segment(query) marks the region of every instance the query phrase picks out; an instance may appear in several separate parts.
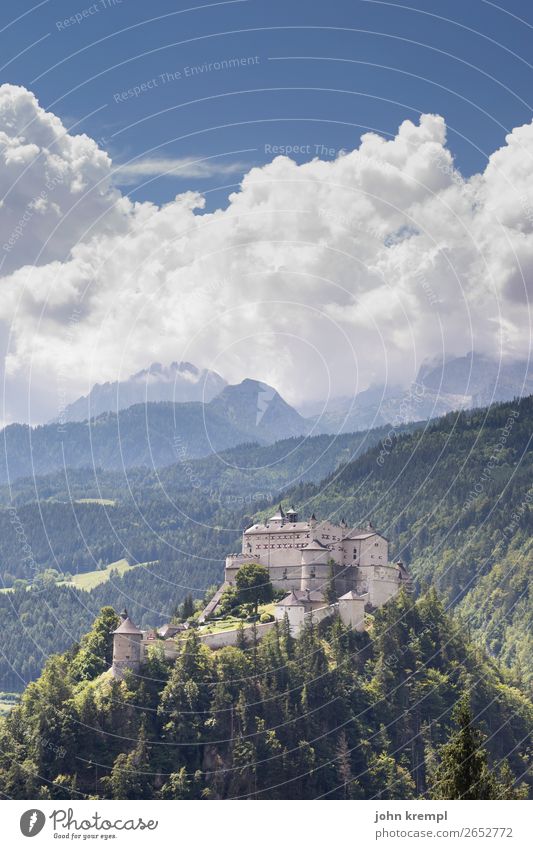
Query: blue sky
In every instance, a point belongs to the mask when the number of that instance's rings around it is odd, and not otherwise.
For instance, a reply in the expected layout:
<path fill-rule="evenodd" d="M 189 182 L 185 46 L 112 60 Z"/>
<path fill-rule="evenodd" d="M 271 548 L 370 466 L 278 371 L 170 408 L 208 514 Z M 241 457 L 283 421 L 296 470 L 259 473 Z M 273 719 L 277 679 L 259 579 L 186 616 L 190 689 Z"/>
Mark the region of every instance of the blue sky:
<path fill-rule="evenodd" d="M 533 16 L 530 3 L 513 0 L 500 4 L 471 0 L 428 1 L 409 4 L 354 0 L 312 4 L 298 0 L 212 3 L 119 0 L 22 2 L 2 8 L 3 81 L 24 85 L 36 94 L 42 106 L 58 115 L 75 132 L 86 131 L 119 162 L 148 157 L 174 161 L 206 159 L 200 170 L 186 166 L 165 177 L 129 174 L 122 183 L 133 198 L 163 202 L 192 185 L 208 193 L 210 207 L 220 205 L 249 165 L 268 161 L 275 146 L 299 146 L 302 152 L 293 154 L 299 162 L 310 158 L 316 150 L 331 152 L 356 147 L 361 133 L 370 128 L 386 135 L 394 134 L 402 119 L 433 111 L 445 116 L 448 127 L 448 143 L 462 172 L 468 175 L 483 168 L 488 155 L 502 144 L 507 131 L 531 119 L 533 82 L 531 48 Z M 244 58 L 248 62 L 218 71 L 215 63 Z M 144 85 L 144 91 L 127 96 L 127 91 Z M 207 70 L 195 74 L 189 69 L 207 65 Z"/>

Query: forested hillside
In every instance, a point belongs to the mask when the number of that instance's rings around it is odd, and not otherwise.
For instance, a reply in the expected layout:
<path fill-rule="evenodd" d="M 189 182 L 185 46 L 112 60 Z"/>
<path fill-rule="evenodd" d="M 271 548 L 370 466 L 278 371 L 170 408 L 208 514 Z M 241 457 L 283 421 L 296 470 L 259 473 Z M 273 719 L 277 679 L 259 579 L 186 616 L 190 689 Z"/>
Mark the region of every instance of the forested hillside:
<path fill-rule="evenodd" d="M 14 592 L 0 594 L 0 620 L 2 624 L 2 653 L 0 657 L 0 691 L 21 692 L 28 682 L 39 676 L 48 655 L 71 648 L 87 630 L 102 606 L 111 604 L 117 611 L 126 607 L 141 627 L 156 627 L 169 621 L 179 605 L 188 594 L 201 599 L 206 588 L 220 581 L 222 576 L 221 562 L 203 563 L 199 581 L 199 570 L 195 563 L 187 559 L 163 561 L 131 570 L 121 577 L 117 575 L 89 592 L 66 586 L 44 584 L 42 588 L 29 590 L 19 589 Z"/>
<path fill-rule="evenodd" d="M 0 552 L 3 571 L 8 583 L 21 576 L 33 581 L 40 570 L 59 567 L 66 572 L 86 571 L 127 556 L 129 563 L 159 561 L 162 575 L 167 562 L 175 564 L 169 584 L 145 570 L 135 570 L 96 589 L 81 614 L 78 592 L 53 587 L 26 592 L 0 594 L 0 624 L 7 635 L 5 655 L 0 661 L 0 687 L 21 689 L 22 668 L 38 673 L 45 655 L 67 647 L 64 628 L 51 626 L 47 606 L 60 605 L 63 621 L 71 621 L 70 634 L 77 640 L 101 604 L 121 605 L 122 589 L 133 598 L 135 616 L 143 625 L 156 624 L 157 599 L 164 601 L 166 616 L 182 597 L 182 585 L 190 585 L 199 594 L 221 577 L 224 554 L 237 549 L 241 531 L 254 515 L 269 513 L 277 499 L 276 490 L 285 487 L 285 503 L 297 503 L 300 512 L 360 524 L 369 519 L 390 538 L 390 557 L 404 559 L 420 585 L 435 585 L 451 607 L 457 608 L 472 636 L 528 683 L 533 675 L 532 610 L 530 595 L 533 477 L 531 445 L 533 398 L 508 404 L 447 416 L 411 433 L 388 428 L 363 434 L 288 440 L 269 446 L 248 445 L 215 456 L 153 472 L 133 470 L 127 480 L 118 474 L 71 471 L 36 480 L 40 503 L 26 503 L 36 494 L 33 481 L 20 481 L 12 494 L 17 506 L 0 513 Z M 114 504 L 72 504 L 75 498 L 106 497 Z M 20 538 L 21 526 L 31 553 L 29 560 Z M 31 644 L 34 632 L 43 651 L 35 651 Z M 328 474 L 323 483 L 313 483 L 314 475 Z"/>
<path fill-rule="evenodd" d="M 337 619 L 319 631 L 310 624 L 296 641 L 290 635 L 285 621 L 262 640 L 210 652 L 191 631 L 174 665 L 164 662 L 160 645 L 154 645 L 142 677 L 129 674 L 123 683 L 106 675 L 111 656 L 110 632 L 118 617 L 105 608 L 80 647 L 49 660 L 40 679 L 27 688 L 18 707 L 0 725 L 0 781 L 4 795 L 12 798 L 213 799 L 242 798 L 276 799 L 346 798 L 517 798 L 529 792 L 524 780 L 530 766 L 527 741 L 533 718 L 532 705 L 465 636 L 464 631 L 446 614 L 432 591 L 415 603 L 403 594 L 376 614 L 371 631 L 361 634 L 346 630 Z M 469 768 L 465 788 L 465 761 Z"/>
<path fill-rule="evenodd" d="M 434 585 L 451 606 L 459 606 L 468 628 L 490 650 L 510 664 L 518 661 L 526 678 L 533 677 L 532 605 L 530 585 L 531 543 L 533 532 L 533 396 L 519 401 L 446 416 L 409 435 L 400 435 L 375 447 L 318 485 L 301 485 L 289 491 L 286 497 L 318 515 L 346 516 L 349 522 L 363 523 L 370 519 L 390 539 L 393 557 L 404 559 L 420 585 Z"/>
<path fill-rule="evenodd" d="M 222 450 L 249 439 L 248 433 L 206 405 L 196 402 L 177 404 L 162 402 L 135 405 L 117 414 L 104 413 L 89 422 L 68 422 L 34 427 L 18 424 L 9 425 L 2 432 L 2 452 L 0 462 L 0 482 L 4 483 L 21 477 L 45 474 L 66 467 L 78 468 L 95 466 L 107 469 L 118 469 L 145 465 L 149 467 L 167 465 L 175 462 L 181 451 L 187 458 L 203 456 L 214 450 Z"/>
<path fill-rule="evenodd" d="M 135 468 L 122 473 L 95 469 L 67 469 L 45 476 L 21 480 L 0 489 L 0 503 L 9 509 L 0 510 L 0 570 L 4 586 L 11 586 L 15 578 L 32 579 L 35 573 L 46 568 L 54 568 L 75 574 L 126 557 L 133 563 L 173 556 L 175 550 L 190 551 L 194 557 L 206 543 L 211 549 L 216 531 L 206 537 L 204 529 L 196 523 L 229 529 L 220 545 L 234 544 L 248 516 L 273 501 L 281 489 L 298 481 L 319 481 L 341 464 L 348 462 L 384 437 L 388 429 L 381 429 L 336 437 L 326 436 L 287 439 L 269 446 L 246 444 L 219 454 L 192 461 L 184 461 L 161 469 Z M 220 557 L 219 551 L 210 551 L 212 557 Z M 25 543 L 32 552 L 29 558 Z"/>

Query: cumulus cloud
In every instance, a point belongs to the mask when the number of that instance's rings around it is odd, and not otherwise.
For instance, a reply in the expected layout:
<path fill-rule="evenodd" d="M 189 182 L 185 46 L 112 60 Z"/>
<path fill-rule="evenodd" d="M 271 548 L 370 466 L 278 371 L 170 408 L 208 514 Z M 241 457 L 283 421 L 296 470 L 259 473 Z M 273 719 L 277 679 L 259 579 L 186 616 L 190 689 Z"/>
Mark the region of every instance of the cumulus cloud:
<path fill-rule="evenodd" d="M 58 392 L 71 400 L 97 381 L 121 379 L 152 361 L 188 360 L 217 370 L 231 381 L 250 376 L 272 383 L 291 401 L 355 392 L 378 380 L 411 381 L 424 357 L 444 352 L 459 354 L 471 350 L 509 357 L 527 356 L 529 349 L 528 299 L 533 257 L 533 125 L 515 129 L 489 160 L 484 172 L 465 180 L 455 168 L 442 117 L 423 114 L 417 124 L 404 120 L 395 137 L 387 140 L 374 133 L 364 134 L 358 147 L 328 162 L 317 159 L 299 165 L 284 155 L 249 171 L 225 208 L 206 214 L 201 194 L 188 191 L 162 207 L 116 200 L 109 186 L 99 196 L 102 206 L 113 197 L 112 217 L 93 236 L 90 229 L 102 212 L 95 200 L 80 204 L 80 227 L 71 231 L 68 257 L 66 231 L 49 263 L 16 269 L 1 282 L 4 292 L 0 315 L 13 334 L 6 367 L 13 386 L 30 377 L 36 393 L 46 380 L 56 386 L 37 407 L 44 417 L 56 414 Z M 39 150 L 50 147 L 42 140 L 43 127 L 60 127 L 58 119 L 41 111 L 30 94 L 20 90 L 26 111 L 24 132 L 0 126 L 9 137 L 25 135 L 19 146 Z M 61 160 L 69 163 L 80 145 L 82 162 L 93 163 L 95 178 L 85 177 L 85 185 L 96 185 L 112 166 L 89 138 L 66 135 Z M 62 215 L 49 208 L 43 218 Z"/>
<path fill-rule="evenodd" d="M 25 264 L 44 264 L 55 259 L 65 259 L 74 243 L 104 230 L 117 231 L 130 204 L 111 185 L 111 160 L 89 136 L 69 134 L 58 117 L 41 108 L 34 95 L 23 87 L 5 84 L 0 87 L 0 217 L 2 228 L 0 251 L 1 273 L 5 274 Z"/>

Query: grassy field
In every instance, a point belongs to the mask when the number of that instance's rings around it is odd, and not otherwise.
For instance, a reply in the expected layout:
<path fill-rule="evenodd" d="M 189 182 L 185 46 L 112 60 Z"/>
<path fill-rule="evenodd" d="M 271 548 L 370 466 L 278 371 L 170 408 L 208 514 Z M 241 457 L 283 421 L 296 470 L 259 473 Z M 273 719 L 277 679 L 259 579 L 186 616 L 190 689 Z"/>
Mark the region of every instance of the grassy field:
<path fill-rule="evenodd" d="M 0 692 L 0 716 L 6 716 L 18 702 L 20 698 L 20 694 L 16 693 Z"/>
<path fill-rule="evenodd" d="M 153 565 L 149 563 L 130 565 L 126 559 L 121 559 L 101 569 L 74 575 L 70 581 L 61 581 L 56 585 L 63 586 L 69 586 L 88 591 L 109 580 L 112 571 L 116 571 L 120 577 L 128 571 L 139 566 L 146 566 Z M 0 593 L 8 593 L 13 592 L 13 588 L 0 588 Z M 31 585 L 27 585 L 26 590 L 31 589 Z"/>
<path fill-rule="evenodd" d="M 130 565 L 126 559 L 122 559 L 108 565 L 105 569 L 96 570 L 89 572 L 83 573 L 73 576 L 71 581 L 67 582 L 61 582 L 61 585 L 68 586 L 72 586 L 84 590 L 91 590 L 99 585 L 108 581 L 113 570 L 121 576 L 131 569 L 138 567 Z"/>

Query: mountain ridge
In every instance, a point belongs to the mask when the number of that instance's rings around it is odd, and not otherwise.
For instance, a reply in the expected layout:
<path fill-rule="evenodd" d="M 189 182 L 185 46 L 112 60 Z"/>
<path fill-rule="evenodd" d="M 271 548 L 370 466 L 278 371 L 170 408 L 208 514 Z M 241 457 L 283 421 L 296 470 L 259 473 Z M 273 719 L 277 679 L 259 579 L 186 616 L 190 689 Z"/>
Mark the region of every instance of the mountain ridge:
<path fill-rule="evenodd" d="M 2 430 L 4 450 L 0 459 L 0 483 L 34 475 L 43 475 L 65 467 L 77 468 L 95 466 L 105 469 L 130 468 L 136 466 L 162 467 L 180 460 L 191 460 L 249 442 L 269 444 L 284 436 L 304 435 L 307 431 L 306 421 L 283 400 L 276 390 L 261 382 L 248 379 L 239 384 L 228 385 L 208 403 L 196 401 L 177 403 L 165 401 L 134 404 L 116 413 L 104 412 L 89 421 L 77 421 L 35 426 L 12 424 Z"/>
<path fill-rule="evenodd" d="M 117 412 L 139 403 L 161 402 L 165 401 L 179 403 L 198 401 L 207 403 L 228 385 L 226 380 L 216 372 L 209 369 L 201 369 L 186 361 L 174 361 L 168 367 L 154 361 L 149 367 L 129 376 L 126 380 L 101 383 L 95 384 L 87 395 L 82 396 L 66 406 L 59 417 L 52 422 L 83 421 L 107 412 Z"/>

